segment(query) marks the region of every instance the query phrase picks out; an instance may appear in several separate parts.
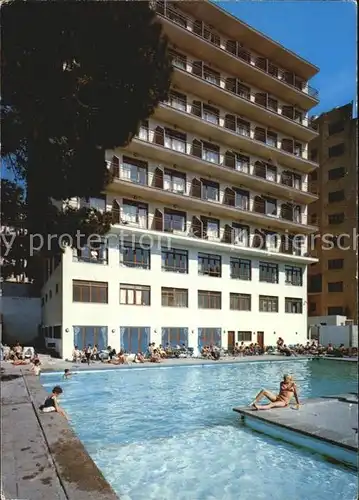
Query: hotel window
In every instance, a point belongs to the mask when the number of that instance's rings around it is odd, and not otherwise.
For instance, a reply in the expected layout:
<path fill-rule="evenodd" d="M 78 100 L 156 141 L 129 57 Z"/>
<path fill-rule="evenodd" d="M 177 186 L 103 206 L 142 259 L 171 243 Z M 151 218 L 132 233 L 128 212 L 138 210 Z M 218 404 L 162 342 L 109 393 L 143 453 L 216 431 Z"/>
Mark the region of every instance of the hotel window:
<path fill-rule="evenodd" d="M 121 213 L 121 222 L 125 224 L 129 224 L 137 226 L 141 228 L 147 228 L 148 220 L 148 208 L 147 204 L 138 203 L 126 200 L 124 198 Z"/>
<path fill-rule="evenodd" d="M 278 142 L 278 135 L 275 133 L 271 131 L 267 131 L 266 145 L 277 148 Z"/>
<path fill-rule="evenodd" d="M 202 185 L 202 199 L 219 202 L 219 183 L 214 182 L 203 179 L 201 179 Z"/>
<path fill-rule="evenodd" d="M 296 298 L 287 298 L 286 296 L 285 301 L 285 312 L 287 313 L 302 314 L 303 310 L 303 303 L 302 299 Z"/>
<path fill-rule="evenodd" d="M 184 212 L 169 209 L 165 208 L 164 213 L 164 232 L 172 232 L 176 231 L 183 232 L 186 230 L 186 213 Z"/>
<path fill-rule="evenodd" d="M 178 110 L 185 112 L 187 111 L 187 96 L 184 94 L 171 90 L 169 96 L 168 101 L 167 101 L 170 106 Z"/>
<path fill-rule="evenodd" d="M 179 307 L 188 308 L 188 289 L 170 288 L 162 287 L 161 292 L 162 302 L 162 306 L 167 307 Z"/>
<path fill-rule="evenodd" d="M 143 269 L 151 269 L 150 261 L 151 255 L 150 246 L 143 244 L 136 243 L 128 241 L 124 241 L 121 250 L 120 258 L 122 259 L 121 264 L 127 267 L 131 267 Z"/>
<path fill-rule="evenodd" d="M 203 290 L 199 290 L 198 293 L 198 308 L 201 309 L 221 309 L 221 292 L 207 291 Z"/>
<path fill-rule="evenodd" d="M 85 281 L 79 280 L 73 280 L 73 301 L 75 302 L 98 303 L 108 304 L 108 283 L 106 282 Z"/>
<path fill-rule="evenodd" d="M 220 235 L 220 223 L 218 219 L 214 219 L 205 217 L 204 216 L 200 219 L 202 219 L 204 236 L 204 239 L 208 239 L 212 240 L 214 239 L 218 239 Z"/>
<path fill-rule="evenodd" d="M 328 221 L 329 225 L 337 225 L 343 223 L 345 219 L 345 214 L 343 213 L 335 213 L 337 214 L 332 214 L 328 215 Z"/>
<path fill-rule="evenodd" d="M 343 282 L 341 281 L 339 282 L 328 282 L 328 292 L 332 293 L 339 292 L 343 292 Z"/>
<path fill-rule="evenodd" d="M 198 275 L 207 276 L 217 277 L 221 277 L 221 256 L 210 254 L 198 253 Z"/>
<path fill-rule="evenodd" d="M 143 185 L 147 185 L 147 170 L 148 166 L 147 162 L 143 162 L 123 155 L 123 161 L 122 166 L 120 172 L 120 178 L 135 183 Z"/>
<path fill-rule="evenodd" d="M 172 49 L 169 50 L 169 55 L 171 59 L 172 64 L 176 67 L 186 70 L 187 57 L 184 55 Z"/>
<path fill-rule="evenodd" d="M 346 173 L 346 171 L 344 167 L 336 167 L 338 168 L 330 169 L 328 172 L 328 180 L 336 180 L 344 177 Z"/>
<path fill-rule="evenodd" d="M 281 175 L 281 183 L 290 187 L 301 190 L 302 188 L 302 178 L 300 174 L 297 174 L 290 171 L 283 171 Z"/>
<path fill-rule="evenodd" d="M 262 312 L 278 312 L 278 297 L 272 296 L 264 296 L 260 295 L 259 298 L 259 311 Z"/>
<path fill-rule="evenodd" d="M 317 160 L 318 154 L 318 150 L 316 149 L 312 149 L 310 152 L 309 156 L 311 161 L 316 162 Z"/>
<path fill-rule="evenodd" d="M 164 189 L 175 193 L 184 194 L 186 193 L 186 174 L 166 169 L 164 173 L 163 183 Z"/>
<path fill-rule="evenodd" d="M 343 269 L 344 267 L 344 259 L 331 259 L 329 260 L 328 261 L 328 270 L 332 270 Z"/>
<path fill-rule="evenodd" d="M 150 306 L 150 286 L 137 285 L 127 284 L 120 284 L 120 305 L 135 305 Z"/>
<path fill-rule="evenodd" d="M 250 232 L 249 226 L 233 223 L 232 226 L 233 231 L 232 232 L 232 236 L 233 242 L 236 246 L 237 245 L 248 247 L 249 246 L 249 242 Z"/>
<path fill-rule="evenodd" d="M 205 80 L 213 84 L 218 86 L 220 85 L 221 77 L 220 73 L 212 69 L 205 65 L 204 64 L 203 71 L 203 76 Z"/>
<path fill-rule="evenodd" d="M 231 257 L 230 260 L 230 275 L 232 279 L 238 279 L 247 281 L 251 281 L 251 262 L 250 260 Z"/>
<path fill-rule="evenodd" d="M 344 121 L 342 120 L 336 122 L 328 124 L 328 135 L 330 136 L 340 132 L 344 130 Z"/>
<path fill-rule="evenodd" d="M 345 151 L 345 147 L 344 143 L 340 143 L 329 148 L 328 150 L 328 154 L 329 158 L 337 157 L 343 155 Z"/>
<path fill-rule="evenodd" d="M 203 141 L 202 142 L 202 159 L 209 162 L 214 163 L 219 163 L 220 157 L 220 149 L 217 145 Z"/>
<path fill-rule="evenodd" d="M 91 197 L 87 200 L 83 198 L 79 199 L 79 208 L 82 209 L 82 208 L 93 209 L 103 212 L 106 210 L 106 196 L 99 196 L 95 197 Z"/>
<path fill-rule="evenodd" d="M 249 311 L 251 311 L 251 295 L 247 294 L 234 293 L 230 293 L 230 310 Z"/>
<path fill-rule="evenodd" d="M 238 331 L 237 334 L 237 341 L 240 342 L 252 342 L 252 332 L 250 331 Z"/>
<path fill-rule="evenodd" d="M 294 155 L 301 157 L 303 153 L 303 145 L 301 143 L 295 142 L 294 145 Z"/>
<path fill-rule="evenodd" d="M 73 260 L 79 262 L 89 263 L 94 264 L 108 264 L 108 250 L 106 242 L 99 240 L 101 241 L 93 241 L 88 243 L 90 244 L 80 248 L 73 248 Z"/>
<path fill-rule="evenodd" d="M 303 270 L 299 267 L 285 265 L 285 284 L 295 286 L 302 286 L 303 284 Z"/>
<path fill-rule="evenodd" d="M 250 122 L 244 120 L 239 118 L 237 118 L 237 128 L 236 126 L 237 132 L 238 134 L 249 137 L 250 135 Z"/>
<path fill-rule="evenodd" d="M 188 274 L 188 250 L 183 250 L 171 248 L 169 249 L 163 248 L 161 253 L 162 265 L 162 271 L 180 273 L 184 274 Z"/>
<path fill-rule="evenodd" d="M 278 283 L 279 278 L 278 265 L 276 264 L 269 263 L 263 262 L 259 262 L 259 281 L 263 282 L 272 283 Z"/>
<path fill-rule="evenodd" d="M 225 166 L 229 167 L 241 172 L 248 173 L 249 173 L 250 161 L 250 157 L 237 153 L 234 151 L 226 151 L 224 158 L 224 162 Z"/>
<path fill-rule="evenodd" d="M 186 134 L 166 127 L 165 132 L 164 141 L 164 145 L 165 147 L 179 152 L 184 153 L 186 152 Z"/>
<path fill-rule="evenodd" d="M 235 207 L 240 209 L 243 210 L 249 210 L 249 201 L 250 197 L 249 192 L 238 188 L 233 188 L 233 189 L 235 193 Z"/>
<path fill-rule="evenodd" d="M 208 105 L 204 104 L 202 106 L 202 118 L 207 121 L 216 125 L 220 124 L 219 123 L 219 111 L 218 109 Z"/>
<path fill-rule="evenodd" d="M 329 203 L 333 203 L 337 202 L 342 201 L 345 199 L 345 195 L 344 190 L 339 190 L 337 191 L 329 192 L 328 195 L 328 201 Z"/>

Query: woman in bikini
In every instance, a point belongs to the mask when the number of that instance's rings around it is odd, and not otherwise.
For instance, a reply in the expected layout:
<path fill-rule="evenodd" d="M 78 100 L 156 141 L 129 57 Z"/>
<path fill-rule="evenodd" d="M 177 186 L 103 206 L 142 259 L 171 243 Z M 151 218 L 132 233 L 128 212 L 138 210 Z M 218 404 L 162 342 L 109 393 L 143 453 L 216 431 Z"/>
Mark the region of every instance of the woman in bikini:
<path fill-rule="evenodd" d="M 280 391 L 278 395 L 276 395 L 269 391 L 265 390 L 260 391 L 251 405 L 253 407 L 257 410 L 267 410 L 273 408 L 277 408 L 284 407 L 288 406 L 293 396 L 295 397 L 296 403 L 298 409 L 300 404 L 298 398 L 297 389 L 293 379 L 290 375 L 284 375 L 283 380 L 280 384 Z M 271 403 L 264 405 L 258 405 L 259 401 L 265 396 Z"/>

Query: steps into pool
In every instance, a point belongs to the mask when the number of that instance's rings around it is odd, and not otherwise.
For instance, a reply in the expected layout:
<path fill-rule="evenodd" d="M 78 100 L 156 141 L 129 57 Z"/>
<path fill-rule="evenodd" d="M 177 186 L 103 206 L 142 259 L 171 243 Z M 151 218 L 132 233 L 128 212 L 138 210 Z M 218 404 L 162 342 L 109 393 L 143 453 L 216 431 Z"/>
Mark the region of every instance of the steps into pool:
<path fill-rule="evenodd" d="M 358 466 L 358 395 L 351 393 L 305 400 L 298 410 L 292 407 L 259 411 L 246 407 L 233 408 L 234 411 L 239 413 L 245 424 L 250 428 L 274 438 L 280 439 L 292 444 L 304 447 L 357 470 Z"/>

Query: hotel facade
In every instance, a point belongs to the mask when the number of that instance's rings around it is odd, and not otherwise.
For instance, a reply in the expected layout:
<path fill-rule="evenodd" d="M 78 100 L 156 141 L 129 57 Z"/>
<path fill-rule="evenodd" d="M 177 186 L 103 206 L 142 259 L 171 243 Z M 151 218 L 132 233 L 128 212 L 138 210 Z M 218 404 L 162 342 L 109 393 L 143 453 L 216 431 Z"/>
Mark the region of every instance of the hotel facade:
<path fill-rule="evenodd" d="M 66 250 L 60 260 L 48 261 L 42 296 L 42 328 L 48 346 L 56 349 L 62 358 L 69 358 L 75 344 L 81 348 L 89 344 L 135 352 L 145 350 L 149 342 L 175 345 L 183 343 L 196 350 L 211 342 L 229 349 L 237 342 L 257 342 L 263 346 L 275 345 L 279 335 L 290 345 L 307 339 L 307 266 L 317 260 L 308 255 L 307 236 L 318 229 L 308 221 L 308 205 L 318 198 L 308 190 L 308 176 L 318 165 L 308 158 L 308 143 L 318 135 L 308 120 L 308 110 L 318 103 L 318 93 L 307 84 L 319 69 L 209 2 L 155 2 L 158 17 L 169 39 L 174 70 L 170 96 L 141 127 L 128 147 L 107 152 L 106 161 L 114 176 L 102 200 L 89 200 L 88 204 L 112 211 L 112 228 L 107 240 L 95 246 Z M 76 206 L 83 206 L 83 200 L 70 200 Z"/>

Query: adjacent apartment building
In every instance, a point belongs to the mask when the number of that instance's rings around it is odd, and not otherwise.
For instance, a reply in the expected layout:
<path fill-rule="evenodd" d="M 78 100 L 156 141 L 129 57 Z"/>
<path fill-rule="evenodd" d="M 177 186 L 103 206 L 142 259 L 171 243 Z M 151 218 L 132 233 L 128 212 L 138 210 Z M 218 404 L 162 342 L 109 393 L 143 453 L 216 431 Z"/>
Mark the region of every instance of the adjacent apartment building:
<path fill-rule="evenodd" d="M 357 256 L 358 174 L 357 151 L 357 119 L 353 117 L 353 102 L 322 114 L 314 120 L 314 124 L 320 134 L 310 142 L 309 157 L 319 163 L 320 168 L 310 174 L 310 190 L 318 194 L 320 198 L 309 206 L 309 223 L 318 225 L 320 234 L 326 238 L 330 245 L 318 239 L 309 252 L 320 261 L 309 266 L 308 307 L 310 316 L 345 315 L 357 325 L 358 313 L 358 304 L 357 287 L 358 281 Z"/>
<path fill-rule="evenodd" d="M 110 237 L 95 249 L 86 247 L 66 251 L 61 260 L 49 262 L 42 294 L 43 329 L 48 345 L 56 348 L 63 358 L 70 357 L 74 344 L 81 348 L 88 343 L 123 348 L 129 352 L 144 351 L 149 342 L 174 345 L 183 343 L 196 349 L 211 343 L 227 348 L 238 342 L 257 342 L 262 345 L 275 345 L 279 335 L 289 344 L 305 341 L 307 336 L 307 266 L 316 261 L 307 253 L 307 236 L 318 228 L 308 220 L 308 205 L 318 198 L 308 190 L 308 175 L 317 169 L 317 162 L 308 157 L 308 143 L 319 134 L 310 125 L 307 111 L 318 103 L 318 94 L 307 82 L 319 71 L 316 67 L 210 2 L 156 2 L 158 17 L 170 41 L 174 71 L 171 95 L 139 129 L 138 134 L 127 148 L 108 151 L 106 160 L 115 177 L 102 200 L 89 200 L 99 207 L 113 211 L 113 224 Z M 72 200 L 79 207 L 83 200 Z"/>

